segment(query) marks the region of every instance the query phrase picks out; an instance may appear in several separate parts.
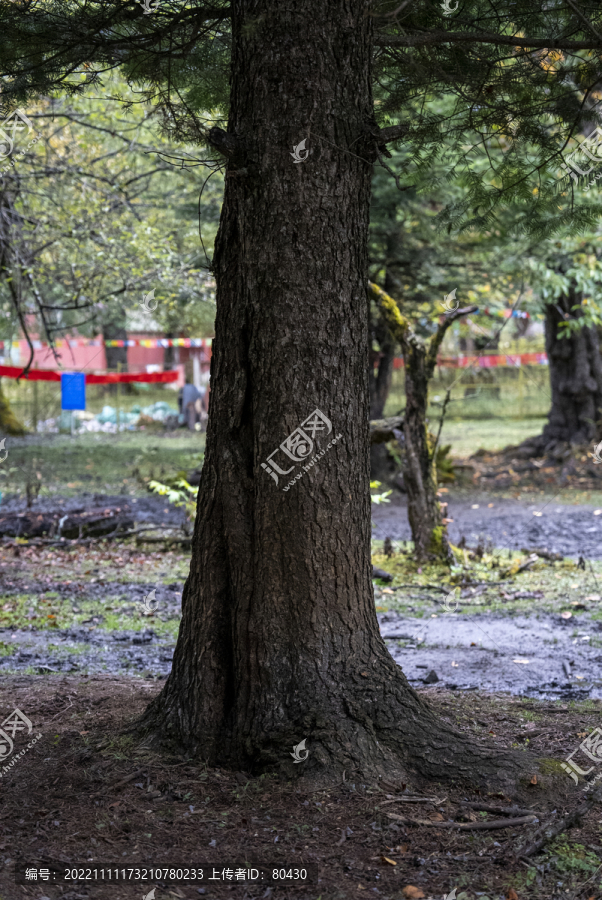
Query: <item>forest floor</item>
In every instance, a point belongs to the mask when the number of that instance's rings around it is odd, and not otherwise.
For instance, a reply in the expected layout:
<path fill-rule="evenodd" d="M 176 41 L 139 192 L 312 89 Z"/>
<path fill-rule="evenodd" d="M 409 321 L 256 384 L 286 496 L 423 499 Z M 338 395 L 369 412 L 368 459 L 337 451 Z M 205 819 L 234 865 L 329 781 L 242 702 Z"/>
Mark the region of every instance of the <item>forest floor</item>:
<path fill-rule="evenodd" d="M 171 666 L 190 551 L 182 548 L 154 550 L 124 542 L 42 544 L 6 536 L 0 545 L 0 717 L 3 721 L 17 707 L 33 724 L 32 738 L 17 733 L 14 753 L 28 749 L 0 779 L 0 900 L 64 900 L 142 898 L 192 897 L 289 898 L 332 900 L 376 896 L 388 900 L 442 899 L 455 889 L 454 900 L 602 900 L 602 810 L 596 806 L 573 828 L 563 831 L 528 860 L 520 860 L 520 850 L 543 821 L 557 822 L 588 796 L 564 773 L 552 791 L 540 780 L 518 796 L 484 796 L 470 786 L 364 783 L 352 777 L 332 789 L 310 792 L 301 783 L 210 769 L 196 761 L 156 754 L 135 741 L 127 729 L 161 688 Z M 602 563 L 597 536 L 602 527 L 602 494 L 597 491 L 597 470 L 585 460 L 586 476 L 566 462 L 519 471 L 504 455 L 481 455 L 465 463 L 464 478 L 446 490 L 451 542 L 465 541 L 453 568 L 418 567 L 410 556 L 404 497 L 374 508 L 373 564 L 391 573 L 392 581 L 375 579 L 375 604 L 382 635 L 412 684 L 442 716 L 478 741 L 500 748 L 522 748 L 560 763 L 572 752 L 593 779 L 599 768 L 578 749 L 589 733 L 599 733 L 602 701 Z M 72 457 L 54 488 L 34 499 L 27 514 L 47 512 L 54 503 L 59 515 L 86 504 L 121 508 L 137 522 L 179 523 L 183 515 L 157 496 L 149 496 L 139 485 L 169 466 L 169 445 L 159 439 L 138 458 L 128 440 L 123 445 L 123 493 L 85 495 Z M 15 860 L 38 869 L 64 863 L 67 868 L 203 868 L 203 880 L 176 885 L 163 875 L 143 883 L 14 884 Z M 500 814 L 462 806 L 466 802 L 507 807 L 512 800 L 539 813 L 539 822 L 488 831 L 436 827 L 436 822 L 499 820 Z M 299 886 L 270 883 L 272 868 L 291 870 L 318 865 L 320 882 Z M 264 866 L 262 884 L 210 879 L 214 868 Z M 0 517 L 26 511 L 24 499 L 4 494 Z M 93 447 L 87 447 L 77 462 L 94 473 Z M 399 825 L 391 815 L 401 814 L 433 824 Z M 393 555 L 383 555 L 383 539 L 391 537 Z M 57 490 L 66 476 L 74 478 L 67 491 Z M 454 590 L 453 613 L 442 602 Z"/>
<path fill-rule="evenodd" d="M 313 792 L 294 781 L 209 768 L 192 760 L 153 753 L 128 735 L 127 729 L 161 688 L 162 679 L 51 675 L 20 675 L 3 679 L 0 700 L 3 715 L 20 708 L 35 724 L 33 735 L 40 738 L 0 780 L 0 897 L 4 900 L 140 899 L 156 888 L 153 898 L 294 898 L 316 900 L 378 897 L 387 900 L 443 898 L 456 889 L 458 899 L 583 900 L 601 897 L 602 822 L 600 807 L 594 807 L 577 826 L 559 835 L 526 861 L 517 857 L 541 823 L 555 823 L 586 798 L 568 777 L 552 793 L 541 784 L 530 784 L 528 796 L 485 795 L 469 785 L 364 783 L 349 773 L 346 782 Z M 538 757 L 566 758 L 601 721 L 598 703 L 545 704 L 481 692 L 452 693 L 437 685 L 420 691 L 437 712 L 476 741 L 504 747 L 533 747 Z M 531 824 L 487 831 L 437 827 L 438 822 L 475 823 L 501 820 L 501 815 L 465 805 L 508 807 L 518 799 L 538 816 Z M 15 883 L 15 862 L 36 870 L 78 871 L 75 883 Z M 143 882 L 93 884 L 94 871 L 111 868 L 141 879 L 143 870 L 156 870 Z M 294 886 L 271 882 L 272 871 L 305 869 L 320 881 Z M 252 867 L 265 874 L 262 881 L 243 883 L 234 874 Z M 187 870 L 192 883 L 171 883 L 179 868 Z M 393 817 L 402 814 L 426 824 L 398 824 Z M 25 749 L 28 737 L 16 736 L 17 749 Z M 175 872 L 157 876 L 156 868 Z"/>

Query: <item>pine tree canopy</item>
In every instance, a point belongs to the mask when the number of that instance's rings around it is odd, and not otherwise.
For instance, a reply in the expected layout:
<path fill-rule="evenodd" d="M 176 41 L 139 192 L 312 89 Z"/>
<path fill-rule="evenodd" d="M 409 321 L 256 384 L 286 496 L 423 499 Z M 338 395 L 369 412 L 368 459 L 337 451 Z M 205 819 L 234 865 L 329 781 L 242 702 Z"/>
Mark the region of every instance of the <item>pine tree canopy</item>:
<path fill-rule="evenodd" d="M 448 205 L 442 218 L 448 228 L 490 226 L 500 202 L 522 205 L 517 227 L 545 236 L 569 224 L 576 232 L 592 225 L 599 216 L 598 190 L 588 194 L 575 187 L 576 175 L 563 161 L 587 138 L 592 146 L 580 162 L 602 155 L 602 143 L 595 128 L 602 123 L 599 106 L 602 74 L 602 5 L 580 0 L 419 0 L 388 0 L 365 5 L 373 26 L 372 86 L 376 113 L 354 145 L 357 154 L 368 140 L 382 165 L 389 167 L 387 144 L 400 142 L 411 150 L 408 165 L 395 172 L 398 188 L 436 180 L 443 169 L 469 188 L 461 203 Z M 140 92 L 140 100 L 152 103 L 170 136 L 215 148 L 223 158 L 241 151 L 239 136 L 227 132 L 230 62 L 233 43 L 260 29 L 264 31 L 266 53 L 287 53 L 286 41 L 273 41 L 273 29 L 259 2 L 236 0 L 230 5 L 189 0 L 3 0 L 0 5 L 1 99 L 5 113 L 32 97 L 55 92 L 83 92 L 100 81 L 108 70 L 117 67 Z M 279 9 L 279 36 L 288 29 L 291 41 L 302 44 L 304 37 L 296 28 L 295 4 Z"/>

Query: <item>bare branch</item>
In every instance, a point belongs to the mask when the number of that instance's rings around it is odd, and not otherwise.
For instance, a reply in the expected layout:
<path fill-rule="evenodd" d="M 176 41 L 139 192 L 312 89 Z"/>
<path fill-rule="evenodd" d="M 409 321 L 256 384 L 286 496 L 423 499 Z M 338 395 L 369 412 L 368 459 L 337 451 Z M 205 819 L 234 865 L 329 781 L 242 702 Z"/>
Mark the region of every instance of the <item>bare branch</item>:
<path fill-rule="evenodd" d="M 453 322 L 462 317 L 478 311 L 478 307 L 473 305 L 471 306 L 455 310 L 446 315 L 443 321 L 439 325 L 436 332 L 430 339 L 428 346 L 428 351 L 426 361 L 427 371 L 432 372 L 435 366 L 438 352 L 446 332 Z"/>
<path fill-rule="evenodd" d="M 405 124 L 399 124 L 394 126 L 390 126 L 379 130 L 377 138 L 379 145 L 393 142 L 406 136 L 409 130 L 408 126 Z"/>

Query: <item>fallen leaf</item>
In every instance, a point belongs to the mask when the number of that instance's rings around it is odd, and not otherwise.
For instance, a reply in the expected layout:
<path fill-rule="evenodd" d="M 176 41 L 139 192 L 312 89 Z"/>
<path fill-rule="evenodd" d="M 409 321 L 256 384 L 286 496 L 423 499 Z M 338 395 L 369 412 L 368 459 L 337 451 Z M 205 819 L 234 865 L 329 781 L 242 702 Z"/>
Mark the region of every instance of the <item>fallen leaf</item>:
<path fill-rule="evenodd" d="M 602 509 L 598 509 L 593 512 L 593 515 L 597 515 L 595 516 L 602 514 Z"/>
<path fill-rule="evenodd" d="M 562 619 L 568 619 L 572 617 L 572 613 L 569 611 L 565 611 L 560 614 Z"/>
<path fill-rule="evenodd" d="M 488 508 L 493 508 L 494 506 L 494 504 L 493 503 L 489 503 L 488 506 Z"/>
<path fill-rule="evenodd" d="M 470 646 L 477 646 L 476 642 L 471 642 Z"/>
<path fill-rule="evenodd" d="M 541 512 L 534 511 L 533 514 L 535 516 L 540 517 L 544 514 Z"/>
<path fill-rule="evenodd" d="M 512 662 L 519 664 L 529 664 L 531 660 L 520 658 L 516 658 L 512 660 L 514 661 Z"/>
<path fill-rule="evenodd" d="M 596 602 L 600 601 L 601 597 L 599 594 L 593 594 L 585 597 L 585 601 L 589 601 Z"/>
<path fill-rule="evenodd" d="M 452 668 L 453 667 L 459 667 L 459 664 L 457 662 L 453 661 L 451 663 Z"/>
<path fill-rule="evenodd" d="M 381 859 L 382 861 L 394 866 L 398 865 L 397 864 L 396 862 L 390 859 L 383 855 L 382 854 Z"/>
<path fill-rule="evenodd" d="M 437 812 L 433 812 L 428 815 L 428 818 L 432 821 L 444 821 L 444 816 L 441 814 Z"/>
<path fill-rule="evenodd" d="M 78 733 L 81 735 L 85 735 L 89 733 L 89 731 L 82 731 Z"/>
<path fill-rule="evenodd" d="M 535 774 L 531 777 L 530 782 L 530 784 L 535 785 L 537 785 L 538 781 L 537 780 L 537 775 Z"/>
<path fill-rule="evenodd" d="M 115 801 L 111 803 L 110 803 L 108 807 L 109 809 L 113 807 L 118 807 L 121 805 L 121 801 Z"/>
<path fill-rule="evenodd" d="M 421 889 L 411 885 L 407 885 L 402 889 L 402 893 L 406 900 L 420 900 L 425 897 L 424 893 Z"/>
<path fill-rule="evenodd" d="M 366 672 L 361 672 L 360 674 L 364 677 L 368 677 L 368 673 Z"/>
<path fill-rule="evenodd" d="M 514 889 L 510 888 L 506 894 L 506 896 L 507 900 L 519 900 L 518 896 Z"/>
<path fill-rule="evenodd" d="M 381 591 L 381 593 L 386 594 L 393 594 L 394 592 L 394 591 L 388 588 L 383 588 Z"/>

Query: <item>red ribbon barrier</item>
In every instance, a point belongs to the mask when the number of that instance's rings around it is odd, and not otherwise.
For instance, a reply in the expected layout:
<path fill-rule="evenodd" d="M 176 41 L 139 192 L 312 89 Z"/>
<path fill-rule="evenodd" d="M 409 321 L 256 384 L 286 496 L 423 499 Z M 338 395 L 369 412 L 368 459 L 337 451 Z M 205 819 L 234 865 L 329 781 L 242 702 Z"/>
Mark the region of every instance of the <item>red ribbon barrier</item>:
<path fill-rule="evenodd" d="M 102 374 L 85 373 L 86 384 L 130 383 L 134 382 L 151 383 L 168 383 L 176 381 L 180 375 L 177 370 L 154 373 L 118 373 L 114 372 Z M 17 378 L 22 377 L 26 380 L 35 381 L 46 381 L 61 382 L 61 371 L 42 369 L 30 369 L 28 373 L 24 374 L 25 370 L 21 367 L 5 366 L 0 366 L 0 377 Z"/>

